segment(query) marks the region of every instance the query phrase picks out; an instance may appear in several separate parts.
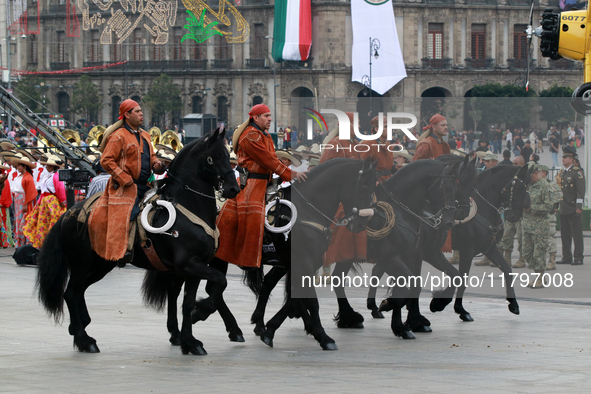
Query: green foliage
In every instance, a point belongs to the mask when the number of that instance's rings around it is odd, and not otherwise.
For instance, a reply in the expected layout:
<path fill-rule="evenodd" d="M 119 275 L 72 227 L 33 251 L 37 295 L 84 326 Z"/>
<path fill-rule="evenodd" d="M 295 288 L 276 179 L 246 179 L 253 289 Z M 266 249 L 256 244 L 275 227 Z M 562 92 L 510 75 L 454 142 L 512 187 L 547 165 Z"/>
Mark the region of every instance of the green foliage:
<path fill-rule="evenodd" d="M 48 88 L 41 85 L 43 82 L 41 78 L 30 75 L 22 78 L 16 86 L 15 91 L 17 98 L 34 112 L 45 112 L 42 107 L 43 97 L 44 90 Z M 46 94 L 45 101 L 46 106 L 50 104 L 50 99 Z"/>
<path fill-rule="evenodd" d="M 540 92 L 540 119 L 547 122 L 551 125 L 561 127 L 565 125 L 569 122 L 572 122 L 576 115 L 570 104 L 570 97 L 572 97 L 573 89 L 569 87 L 561 87 L 554 84 L 553 86 Z"/>
<path fill-rule="evenodd" d="M 161 74 L 158 78 L 154 80 L 152 86 L 145 97 L 143 101 L 147 108 L 150 109 L 155 125 L 164 130 L 172 116 L 173 113 L 182 111 L 182 102 L 180 97 L 181 91 L 173 82 L 172 78 L 165 74 Z"/>
<path fill-rule="evenodd" d="M 70 111 L 79 115 L 85 118 L 89 121 L 97 122 L 98 118 L 98 113 L 103 106 L 103 99 L 102 101 L 99 88 L 93 83 L 88 75 L 82 75 L 78 81 L 74 84 L 72 97 L 70 103 Z"/>
<path fill-rule="evenodd" d="M 480 111 L 481 115 L 481 124 L 492 125 L 494 124 L 499 125 L 503 124 L 507 127 L 527 127 L 530 123 L 530 111 L 538 103 L 533 90 L 526 92 L 522 86 L 508 85 L 502 85 L 498 83 L 487 83 L 489 84 L 475 86 L 471 91 L 472 97 L 476 97 L 471 111 Z"/>
<path fill-rule="evenodd" d="M 199 43 L 203 42 L 215 35 L 219 35 L 221 36 L 224 34 L 212 28 L 220 22 L 215 21 L 205 26 L 205 15 L 206 9 L 204 8 L 200 19 L 198 18 L 189 10 L 185 11 L 190 15 L 187 19 L 188 24 L 183 26 L 184 29 L 187 29 L 191 32 L 186 34 L 182 37 L 181 42 L 185 41 L 187 39 L 192 39 Z"/>

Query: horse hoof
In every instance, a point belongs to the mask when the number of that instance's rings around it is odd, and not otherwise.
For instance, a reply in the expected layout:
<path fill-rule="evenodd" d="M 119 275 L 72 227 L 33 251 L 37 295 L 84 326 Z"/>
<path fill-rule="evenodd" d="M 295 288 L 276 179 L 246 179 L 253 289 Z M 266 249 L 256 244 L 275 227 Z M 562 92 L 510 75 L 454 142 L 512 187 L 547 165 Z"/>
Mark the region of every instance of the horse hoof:
<path fill-rule="evenodd" d="M 375 309 L 377 310 L 372 310 L 371 314 L 373 318 L 381 319 L 385 318 L 383 314 L 379 310 Z"/>
<path fill-rule="evenodd" d="M 336 343 L 327 343 L 323 345 L 321 345 L 321 346 L 323 350 L 327 350 L 331 351 L 338 350 Z"/>
<path fill-rule="evenodd" d="M 202 345 L 196 345 L 198 346 L 194 346 L 188 349 L 182 349 L 182 353 L 185 355 L 191 354 L 193 355 L 202 356 L 207 355 L 207 353 L 205 349 L 204 349 Z"/>
<path fill-rule="evenodd" d="M 419 326 L 413 327 L 412 330 L 413 332 L 422 333 L 431 333 L 432 331 L 431 326 L 421 325 Z"/>
<path fill-rule="evenodd" d="M 515 304 L 509 304 L 508 307 L 509 311 L 514 314 L 517 315 L 521 314 L 520 313 L 519 306 Z"/>
<path fill-rule="evenodd" d="M 273 338 L 263 335 L 261 335 L 260 338 L 264 343 L 270 347 L 273 347 Z"/>
<path fill-rule="evenodd" d="M 87 349 L 81 351 L 85 353 L 100 353 L 100 351 L 97 345 L 95 344 L 90 344 Z"/>
<path fill-rule="evenodd" d="M 465 314 L 460 314 L 459 316 L 461 320 L 466 322 L 470 322 L 474 321 L 474 320 L 469 313 L 463 313 Z"/>
<path fill-rule="evenodd" d="M 352 323 L 339 322 L 337 325 L 338 328 L 345 328 L 360 329 L 364 328 L 364 326 L 362 322 L 350 322 Z"/>
<path fill-rule="evenodd" d="M 253 331 L 255 334 L 255 335 L 259 336 L 259 337 L 263 335 L 265 330 L 264 327 L 257 327 L 259 326 L 255 327 Z"/>
<path fill-rule="evenodd" d="M 229 337 L 230 341 L 233 342 L 245 342 L 245 340 L 242 334 L 230 334 Z"/>
<path fill-rule="evenodd" d="M 382 301 L 378 309 L 378 311 L 383 312 L 387 312 L 393 310 L 393 305 L 391 305 L 387 299 L 386 299 Z"/>
<path fill-rule="evenodd" d="M 181 345 L 180 338 L 179 336 L 170 336 L 172 337 L 168 340 L 170 341 L 171 345 L 175 346 L 179 346 Z"/>
<path fill-rule="evenodd" d="M 416 336 L 410 331 L 403 331 L 402 333 L 401 331 L 400 337 L 403 339 L 416 339 Z"/>

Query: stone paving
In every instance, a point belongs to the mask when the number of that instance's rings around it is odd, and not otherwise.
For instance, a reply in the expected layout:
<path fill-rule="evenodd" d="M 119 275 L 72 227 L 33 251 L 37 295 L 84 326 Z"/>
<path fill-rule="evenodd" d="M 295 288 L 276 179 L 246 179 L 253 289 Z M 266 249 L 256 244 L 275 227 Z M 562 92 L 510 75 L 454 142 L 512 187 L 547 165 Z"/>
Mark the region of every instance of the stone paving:
<path fill-rule="evenodd" d="M 72 338 L 67 331 L 68 319 L 61 325 L 54 325 L 37 301 L 34 286 L 36 267 L 17 267 L 11 257 L 13 251 L 8 249 L 0 253 L 0 393 L 225 393 L 235 391 L 243 393 L 320 393 L 335 392 L 382 393 L 455 392 L 520 393 L 557 392 L 588 393 L 591 388 L 589 373 L 591 369 L 591 298 L 582 294 L 567 300 L 543 295 L 553 289 L 519 289 L 521 316 L 509 313 L 500 289 L 493 294 L 473 292 L 474 296 L 465 296 L 464 305 L 476 321 L 469 323 L 462 322 L 449 306 L 443 313 L 433 314 L 428 311 L 429 294 L 424 294 L 421 303 L 422 312 L 432 321 L 433 334 L 417 334 L 417 340 L 404 340 L 394 337 L 389 327 L 389 314 L 385 320 L 372 319 L 362 298 L 350 300 L 354 307 L 366 317 L 365 329 L 339 330 L 331 320 L 337 308 L 334 298 L 321 298 L 320 303 L 323 322 L 328 334 L 336 340 L 339 351 L 322 351 L 314 339 L 306 336 L 300 320 L 288 320 L 275 336 L 275 348 L 269 348 L 253 334 L 248 320 L 256 299 L 242 283 L 238 268 L 231 269 L 225 297 L 245 335 L 246 343 L 230 343 L 218 314 L 194 326 L 195 336 L 202 341 L 209 354 L 205 356 L 183 356 L 179 348 L 169 345 L 164 315 L 142 306 L 140 292 L 143 271 L 135 268 L 116 269 L 88 290 L 86 298 L 92 320 L 87 332 L 97 340 L 101 354 L 83 354 L 72 349 Z M 577 269 L 577 279 L 589 289 L 591 284 L 591 258 L 582 267 L 559 267 L 559 270 Z M 268 317 L 281 306 L 283 298 L 283 288 L 276 292 L 269 308 Z M 485 267 L 474 267 L 473 272 L 481 272 Z"/>

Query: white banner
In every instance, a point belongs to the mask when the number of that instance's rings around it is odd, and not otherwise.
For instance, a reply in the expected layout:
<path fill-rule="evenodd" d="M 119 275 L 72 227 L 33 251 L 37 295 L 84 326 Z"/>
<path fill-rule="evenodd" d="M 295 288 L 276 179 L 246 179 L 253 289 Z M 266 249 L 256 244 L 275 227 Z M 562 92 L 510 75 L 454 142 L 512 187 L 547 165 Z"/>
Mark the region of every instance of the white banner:
<path fill-rule="evenodd" d="M 375 49 L 371 50 L 371 89 L 380 94 L 384 94 L 401 80 L 407 76 L 404 62 L 396 30 L 393 7 L 391 0 L 351 0 L 351 8 L 353 35 L 352 60 L 352 80 L 365 84 L 370 78 L 370 39 L 380 46 L 377 50 L 379 58 L 374 57 Z"/>

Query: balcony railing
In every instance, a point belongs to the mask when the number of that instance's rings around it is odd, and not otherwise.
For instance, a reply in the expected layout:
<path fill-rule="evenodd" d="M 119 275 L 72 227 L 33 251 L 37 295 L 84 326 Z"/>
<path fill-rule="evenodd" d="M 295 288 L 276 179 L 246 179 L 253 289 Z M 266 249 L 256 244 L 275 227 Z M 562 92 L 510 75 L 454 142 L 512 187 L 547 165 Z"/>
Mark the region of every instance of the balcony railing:
<path fill-rule="evenodd" d="M 50 63 L 50 69 L 53 71 L 59 71 L 66 70 L 70 69 L 70 62 L 52 62 L 54 63 Z"/>
<path fill-rule="evenodd" d="M 549 60 L 549 68 L 555 70 L 579 70 L 583 68 L 583 63 L 581 62 L 577 62 L 565 59 L 562 59 L 558 60 Z"/>
<path fill-rule="evenodd" d="M 312 62 L 313 58 L 309 58 L 308 60 L 304 61 L 285 61 L 282 63 L 282 67 L 285 68 L 290 69 L 311 68 L 312 66 Z"/>
<path fill-rule="evenodd" d="M 203 70 L 207 68 L 208 59 L 193 59 L 191 60 L 184 60 L 184 69 L 187 70 Z"/>
<path fill-rule="evenodd" d="M 469 58 L 465 59 L 465 61 L 467 69 L 489 69 L 493 67 L 495 62 L 494 59 L 476 59 Z"/>
<path fill-rule="evenodd" d="M 51 14 L 57 13 L 61 13 L 65 14 L 66 10 L 66 5 L 65 3 L 63 4 L 57 4 L 49 5 L 49 13 L 53 13 Z"/>
<path fill-rule="evenodd" d="M 522 70 L 525 68 L 526 64 L 526 60 L 524 59 L 507 59 L 507 62 L 509 69 L 514 70 Z M 535 59 L 530 59 L 530 64 L 529 66 L 530 70 L 534 70 L 537 67 Z"/>
<path fill-rule="evenodd" d="M 267 63 L 267 59 L 263 58 L 252 58 L 248 59 L 245 59 L 246 67 L 247 68 L 255 69 L 259 69 L 268 67 Z"/>
<path fill-rule="evenodd" d="M 497 5 L 497 0 L 466 0 L 466 4 L 469 5 Z"/>
<path fill-rule="evenodd" d="M 95 61 L 93 62 L 83 62 L 83 67 L 91 67 L 102 66 L 104 63 L 101 61 Z"/>
<path fill-rule="evenodd" d="M 212 59 L 211 62 L 211 68 L 214 69 L 227 69 L 231 68 L 233 60 L 234 59 Z"/>
<path fill-rule="evenodd" d="M 527 7 L 531 6 L 531 0 L 506 0 L 508 6 L 527 6 Z M 534 0 L 534 6 L 539 6 L 539 0 Z"/>
<path fill-rule="evenodd" d="M 450 58 L 435 59 L 431 58 L 423 58 L 422 61 L 422 67 L 426 69 L 450 69 L 452 64 L 452 59 Z"/>

